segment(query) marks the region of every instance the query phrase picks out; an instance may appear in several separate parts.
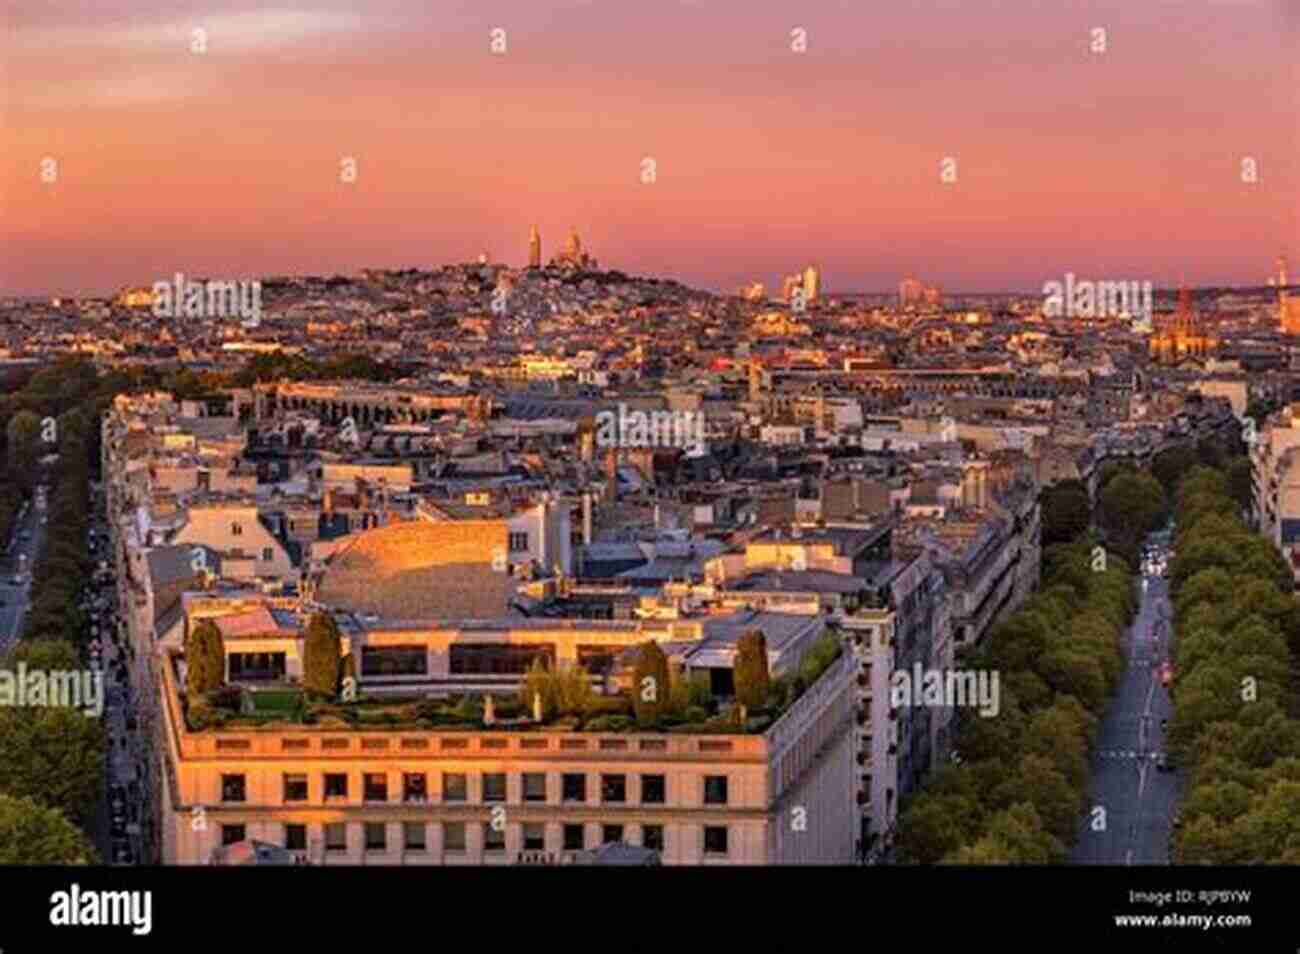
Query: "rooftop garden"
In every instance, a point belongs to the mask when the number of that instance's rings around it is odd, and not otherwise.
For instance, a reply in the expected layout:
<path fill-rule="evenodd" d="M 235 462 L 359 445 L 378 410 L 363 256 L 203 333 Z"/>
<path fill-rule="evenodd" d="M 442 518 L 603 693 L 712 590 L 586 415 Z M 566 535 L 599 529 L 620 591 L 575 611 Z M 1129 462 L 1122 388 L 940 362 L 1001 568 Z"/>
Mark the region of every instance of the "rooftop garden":
<path fill-rule="evenodd" d="M 335 692 L 321 692 L 311 650 L 306 653 L 303 686 L 282 685 L 260 688 L 203 684 L 205 674 L 194 669 L 204 669 L 202 645 L 192 647 L 199 664 L 188 667 L 184 716 L 189 730 L 281 730 L 298 727 L 341 730 L 534 731 L 602 732 L 667 732 L 709 734 L 753 734 L 765 732 L 825 671 L 842 651 L 838 633 L 827 632 L 806 652 L 797 671 L 773 678 L 768 673 L 766 648 L 762 634 L 756 630 L 741 637 L 734 669 L 735 696 L 715 696 L 707 673 L 687 673 L 672 665 L 656 642 L 642 644 L 635 665 L 621 674 L 622 690 L 611 694 L 597 693 L 589 673 L 578 667 L 545 668 L 537 661 L 516 692 L 456 694 L 446 698 L 388 694 L 372 696 L 345 689 L 356 684 L 344 676 L 348 663 L 338 661 Z"/>

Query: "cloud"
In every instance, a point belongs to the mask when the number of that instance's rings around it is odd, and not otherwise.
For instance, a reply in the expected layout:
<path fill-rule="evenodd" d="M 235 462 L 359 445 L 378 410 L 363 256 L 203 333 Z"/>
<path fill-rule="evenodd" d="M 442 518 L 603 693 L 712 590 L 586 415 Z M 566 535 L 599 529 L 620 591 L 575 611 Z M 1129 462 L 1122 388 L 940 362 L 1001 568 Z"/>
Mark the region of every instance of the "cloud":
<path fill-rule="evenodd" d="M 361 14 L 352 12 L 280 8 L 217 14 L 143 24 L 120 24 L 17 27 L 10 35 L 10 50 L 16 55 L 27 53 L 47 57 L 53 52 L 69 53 L 78 51 L 109 50 L 134 55 L 173 51 L 189 52 L 195 29 L 205 30 L 209 53 L 265 52 L 286 47 L 318 37 L 373 29 L 374 24 Z"/>

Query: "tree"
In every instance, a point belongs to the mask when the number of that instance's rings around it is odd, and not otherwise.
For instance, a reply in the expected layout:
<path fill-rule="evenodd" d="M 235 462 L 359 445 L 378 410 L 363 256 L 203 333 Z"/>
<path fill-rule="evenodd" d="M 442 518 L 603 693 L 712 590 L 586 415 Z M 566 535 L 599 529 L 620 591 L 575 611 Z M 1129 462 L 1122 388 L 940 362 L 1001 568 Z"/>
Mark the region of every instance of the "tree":
<path fill-rule="evenodd" d="M 1105 532 L 1108 540 L 1128 559 L 1136 563 L 1138 545 L 1145 534 L 1157 528 L 1166 510 L 1166 503 L 1163 489 L 1156 479 L 1145 473 L 1130 472 L 1118 475 L 1105 485 L 1099 496 L 1098 507 L 1098 522 Z"/>
<path fill-rule="evenodd" d="M 1083 793 L 1073 788 L 1065 777 L 1053 765 L 1049 759 L 1035 755 L 1024 755 L 1012 773 L 993 793 L 993 804 L 1003 809 L 1024 802 L 1033 805 L 1043 823 L 1044 828 L 1064 844 L 1072 843 L 1076 833 L 1080 811 L 1083 806 Z"/>
<path fill-rule="evenodd" d="M 37 466 L 40 455 L 41 418 L 30 410 L 23 410 L 16 413 L 9 421 L 6 431 L 9 471 L 10 479 L 26 493 L 30 492 L 35 483 Z"/>
<path fill-rule="evenodd" d="M 1198 462 L 1197 452 L 1187 445 L 1177 445 L 1156 455 L 1152 460 L 1151 469 L 1153 475 L 1162 485 L 1166 493 L 1172 495 L 1175 491 L 1179 482 Z"/>
<path fill-rule="evenodd" d="M 957 851 L 950 854 L 943 859 L 942 864 L 969 865 L 1001 865 L 1023 863 L 1016 850 L 997 837 L 988 835 L 971 845 L 964 846 Z"/>
<path fill-rule="evenodd" d="M 1046 831 L 1035 808 L 1030 803 L 1019 803 L 993 816 L 987 825 L 987 835 L 1010 849 L 1017 864 L 1058 864 L 1066 861 L 1067 851 L 1062 841 Z"/>
<path fill-rule="evenodd" d="M 669 669 L 667 657 L 657 643 L 651 640 L 641 645 L 634 669 L 634 682 L 632 688 L 632 698 L 637 721 L 643 725 L 653 725 L 667 710 L 670 692 Z"/>
<path fill-rule="evenodd" d="M 31 799 L 0 795 L 0 865 L 73 865 L 98 864 L 99 858 L 83 832 L 74 825 L 57 809 L 44 806 Z"/>
<path fill-rule="evenodd" d="M 748 708 L 755 709 L 763 705 L 766 701 L 770 687 L 769 663 L 765 637 L 761 630 L 753 629 L 742 634 L 738 641 L 734 665 L 734 680 L 737 701 Z"/>
<path fill-rule="evenodd" d="M 899 821 L 898 851 L 900 859 L 907 863 L 933 864 L 970 842 L 978 832 L 980 815 L 978 803 L 967 797 L 959 795 L 933 795 L 922 792 L 908 808 Z"/>
<path fill-rule="evenodd" d="M 223 639 L 219 629 L 211 620 L 205 620 L 194 626 L 185 642 L 186 684 L 186 694 L 190 701 L 196 701 L 206 694 L 220 687 L 225 681 L 225 656 Z"/>
<path fill-rule="evenodd" d="M 334 696 L 339 690 L 342 664 L 340 632 L 332 616 L 327 613 L 315 613 L 310 619 L 304 638 L 303 661 L 303 685 L 309 692 L 324 696 Z"/>
<path fill-rule="evenodd" d="M 33 799 L 41 804 L 59 809 L 68 819 L 84 827 L 93 819 L 104 765 L 105 744 L 102 723 L 79 709 L 52 707 L 4 708 L 0 709 L 0 764 L 5 768 L 0 774 L 0 793 Z"/>
<path fill-rule="evenodd" d="M 1242 510 L 1249 511 L 1253 504 L 1254 492 L 1251 461 L 1247 458 L 1240 457 L 1234 459 L 1227 469 L 1227 478 L 1231 495 L 1234 501 Z"/>
<path fill-rule="evenodd" d="M 16 667 L 19 662 L 25 663 L 27 670 L 52 671 L 70 671 L 79 669 L 81 664 L 78 651 L 71 643 L 61 639 L 20 640 L 9 652 L 8 666 Z"/>
<path fill-rule="evenodd" d="M 1067 543 L 1073 541 L 1088 528 L 1091 518 L 1091 502 L 1086 488 L 1079 480 L 1062 482 L 1045 488 L 1041 496 L 1041 542 L 1044 547 L 1059 543 Z"/>

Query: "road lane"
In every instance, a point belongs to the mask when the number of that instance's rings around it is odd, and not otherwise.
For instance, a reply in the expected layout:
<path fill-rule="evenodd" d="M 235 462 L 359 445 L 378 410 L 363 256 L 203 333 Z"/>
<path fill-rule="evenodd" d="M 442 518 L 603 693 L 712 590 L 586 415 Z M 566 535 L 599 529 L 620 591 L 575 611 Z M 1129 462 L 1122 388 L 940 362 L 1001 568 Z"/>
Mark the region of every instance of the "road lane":
<path fill-rule="evenodd" d="M 1090 802 L 1070 861 L 1076 864 L 1169 864 L 1168 845 L 1173 811 L 1178 797 L 1177 773 L 1158 771 L 1156 762 L 1163 749 L 1162 720 L 1169 718 L 1172 710 L 1167 690 L 1159 682 L 1160 665 L 1168 658 L 1168 582 L 1158 576 L 1145 578 L 1138 611 L 1123 644 L 1125 670 L 1100 726 L 1097 750 L 1093 756 Z"/>

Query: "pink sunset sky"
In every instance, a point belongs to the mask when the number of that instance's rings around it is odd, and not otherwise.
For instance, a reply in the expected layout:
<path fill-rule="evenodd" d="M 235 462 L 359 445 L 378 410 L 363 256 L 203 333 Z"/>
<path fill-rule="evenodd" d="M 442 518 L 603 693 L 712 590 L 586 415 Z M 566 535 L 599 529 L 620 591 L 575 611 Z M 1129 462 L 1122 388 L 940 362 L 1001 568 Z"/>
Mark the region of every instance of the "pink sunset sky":
<path fill-rule="evenodd" d="M 819 262 L 829 291 L 890 290 L 909 272 L 954 291 L 1039 290 L 1045 281 L 1076 277 L 1261 285 L 1282 253 L 1300 274 L 1300 0 L 802 0 L 796 3 L 761 0 L 382 0 L 269 4 L 132 0 L 0 0 L 0 295 L 103 293 L 185 274 L 239 279 L 286 273 L 351 274 L 364 267 L 425 268 L 478 257 L 523 265 L 529 225 L 539 224 L 548 258 L 574 225 L 603 266 L 729 291 Z M 343 158 L 356 158 L 356 182 L 339 181 Z M 957 182 L 940 182 L 943 158 L 956 159 Z M 1091 52 L 1092 29 L 1106 30 L 1106 52 Z M 1242 160 L 1256 162 L 1259 182 L 1242 182 Z M 806 30 L 807 52 L 792 51 L 792 30 Z M 490 50 L 493 29 L 505 30 L 506 53 Z M 191 52 L 195 28 L 206 32 L 207 53 Z M 656 163 L 656 182 L 640 181 L 644 158 Z M 42 181 L 43 160 L 56 160 L 56 181 Z"/>

